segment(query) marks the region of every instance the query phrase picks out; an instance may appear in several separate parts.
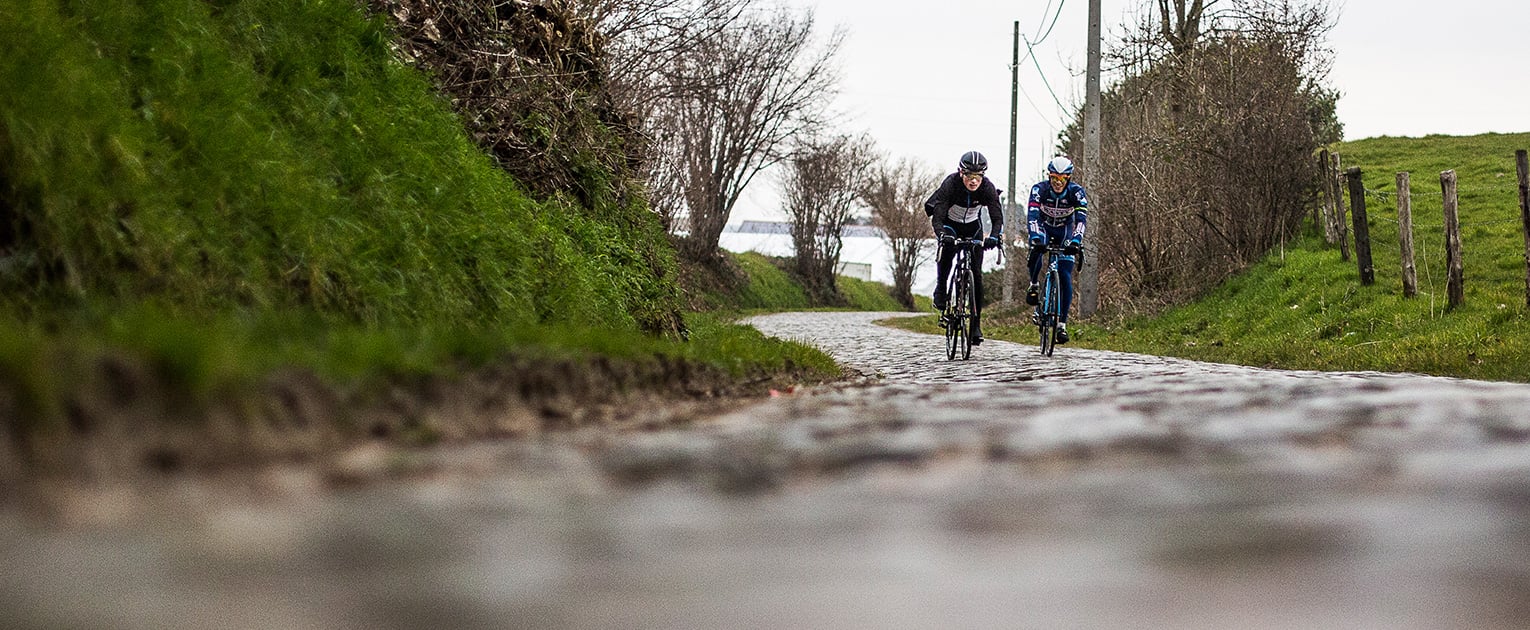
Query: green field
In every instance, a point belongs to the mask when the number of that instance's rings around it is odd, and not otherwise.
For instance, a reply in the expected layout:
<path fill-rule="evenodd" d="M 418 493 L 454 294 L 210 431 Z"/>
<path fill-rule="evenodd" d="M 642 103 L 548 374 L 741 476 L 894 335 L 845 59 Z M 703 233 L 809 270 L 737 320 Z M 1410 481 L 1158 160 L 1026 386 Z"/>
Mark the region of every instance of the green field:
<path fill-rule="evenodd" d="M 1401 371 L 1530 383 L 1530 322 L 1526 306 L 1525 242 L 1520 221 L 1513 151 L 1530 147 L 1530 133 L 1462 137 L 1378 138 L 1347 142 L 1335 147 L 1345 165 L 1362 168 L 1376 283 L 1363 287 L 1355 260 L 1343 261 L 1338 247 L 1325 244 L 1315 231 L 1265 258 L 1196 301 L 1153 316 L 1112 323 L 1077 322 L 1071 327 L 1075 347 L 1111 349 L 1250 365 L 1301 369 Z M 1457 171 L 1466 301 L 1459 309 L 1447 309 L 1446 267 L 1440 171 Z M 1418 297 L 1403 298 L 1395 173 L 1410 171 Z M 1020 324 L 1018 313 L 995 312 L 985 334 L 1034 344 L 1035 330 Z M 933 331 L 933 319 L 920 318 L 913 325 Z"/>

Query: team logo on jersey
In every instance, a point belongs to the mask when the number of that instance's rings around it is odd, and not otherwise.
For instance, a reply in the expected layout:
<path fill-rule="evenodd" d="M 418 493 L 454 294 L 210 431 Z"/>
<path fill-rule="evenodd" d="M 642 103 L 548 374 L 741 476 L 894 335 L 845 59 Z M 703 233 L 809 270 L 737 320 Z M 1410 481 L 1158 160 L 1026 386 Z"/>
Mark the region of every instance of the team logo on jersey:
<path fill-rule="evenodd" d="M 1072 207 L 1066 208 L 1055 206 L 1041 205 L 1040 209 L 1042 213 L 1051 218 L 1065 218 L 1069 216 L 1076 210 Z"/>

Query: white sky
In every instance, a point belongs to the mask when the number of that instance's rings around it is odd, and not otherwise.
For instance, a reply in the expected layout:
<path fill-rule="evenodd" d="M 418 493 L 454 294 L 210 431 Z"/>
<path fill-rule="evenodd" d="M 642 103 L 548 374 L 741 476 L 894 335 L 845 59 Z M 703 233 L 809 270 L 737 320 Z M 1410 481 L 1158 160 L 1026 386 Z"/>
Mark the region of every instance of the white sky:
<path fill-rule="evenodd" d="M 842 72 L 838 109 L 844 113 L 844 132 L 869 132 L 892 157 L 910 156 L 949 172 L 962 152 L 976 148 L 989 158 L 989 176 L 1002 188 L 1008 189 L 1012 39 L 1014 21 L 1019 20 L 1021 35 L 1034 40 L 1056 10 L 1058 0 L 981 1 L 977 0 L 792 0 L 793 6 L 814 6 L 818 25 L 825 33 L 838 24 L 849 33 L 840 57 Z M 1530 0 L 1477 0 L 1468 4 L 1436 0 L 1336 0 L 1339 21 L 1327 40 L 1335 55 L 1328 83 L 1342 92 L 1337 110 L 1347 138 L 1530 131 Z M 1026 189 L 1038 180 L 1068 111 L 1058 107 L 1029 60 L 1021 66 L 1017 155 L 1019 188 Z M 1054 30 L 1034 53 L 1063 106 L 1083 102 L 1088 0 L 1061 0 L 1064 4 Z M 784 218 L 776 206 L 777 180 L 768 172 L 755 179 L 731 220 Z M 1120 31 L 1128 9 L 1142 5 L 1144 0 L 1101 0 L 1106 39 Z"/>

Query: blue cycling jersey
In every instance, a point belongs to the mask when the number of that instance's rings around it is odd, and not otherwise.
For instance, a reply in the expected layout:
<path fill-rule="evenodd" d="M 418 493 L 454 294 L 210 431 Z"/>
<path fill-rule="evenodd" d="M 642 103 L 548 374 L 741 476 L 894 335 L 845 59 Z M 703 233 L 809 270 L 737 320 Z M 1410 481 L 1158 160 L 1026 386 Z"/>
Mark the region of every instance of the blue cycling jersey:
<path fill-rule="evenodd" d="M 1061 193 L 1054 192 L 1049 182 L 1043 181 L 1032 187 L 1027 213 L 1028 230 L 1032 239 L 1044 238 L 1043 227 L 1054 229 L 1047 232 L 1056 232 L 1055 228 L 1072 225 L 1069 238 L 1082 241 L 1086 230 L 1088 198 L 1083 187 L 1070 181 Z"/>

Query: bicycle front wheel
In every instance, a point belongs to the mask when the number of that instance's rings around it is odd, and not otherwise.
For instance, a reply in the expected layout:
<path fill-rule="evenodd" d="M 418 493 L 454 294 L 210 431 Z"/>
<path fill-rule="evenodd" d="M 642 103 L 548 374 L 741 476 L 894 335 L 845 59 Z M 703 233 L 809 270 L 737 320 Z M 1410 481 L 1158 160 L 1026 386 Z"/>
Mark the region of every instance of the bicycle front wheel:
<path fill-rule="evenodd" d="M 1040 341 L 1039 346 L 1041 356 L 1051 356 L 1053 352 L 1055 327 L 1048 325 L 1045 315 L 1042 315 L 1039 327 Z"/>
<path fill-rule="evenodd" d="M 976 320 L 977 304 L 974 275 L 971 269 L 967 269 L 963 275 L 965 289 L 962 293 L 962 304 L 966 313 L 961 326 L 964 330 L 962 352 L 962 356 L 964 360 L 970 359 L 972 346 L 971 327 Z"/>
<path fill-rule="evenodd" d="M 1055 348 L 1057 325 L 1059 321 L 1060 301 L 1060 291 L 1058 273 L 1053 270 L 1048 272 L 1045 288 L 1045 292 L 1042 304 L 1043 308 L 1041 319 L 1043 342 L 1042 355 L 1051 357 Z"/>
<path fill-rule="evenodd" d="M 960 330 L 959 319 L 952 310 L 948 309 L 945 314 L 946 319 L 945 326 L 945 347 L 948 360 L 953 360 L 957 353 L 957 349 L 960 342 Z"/>

